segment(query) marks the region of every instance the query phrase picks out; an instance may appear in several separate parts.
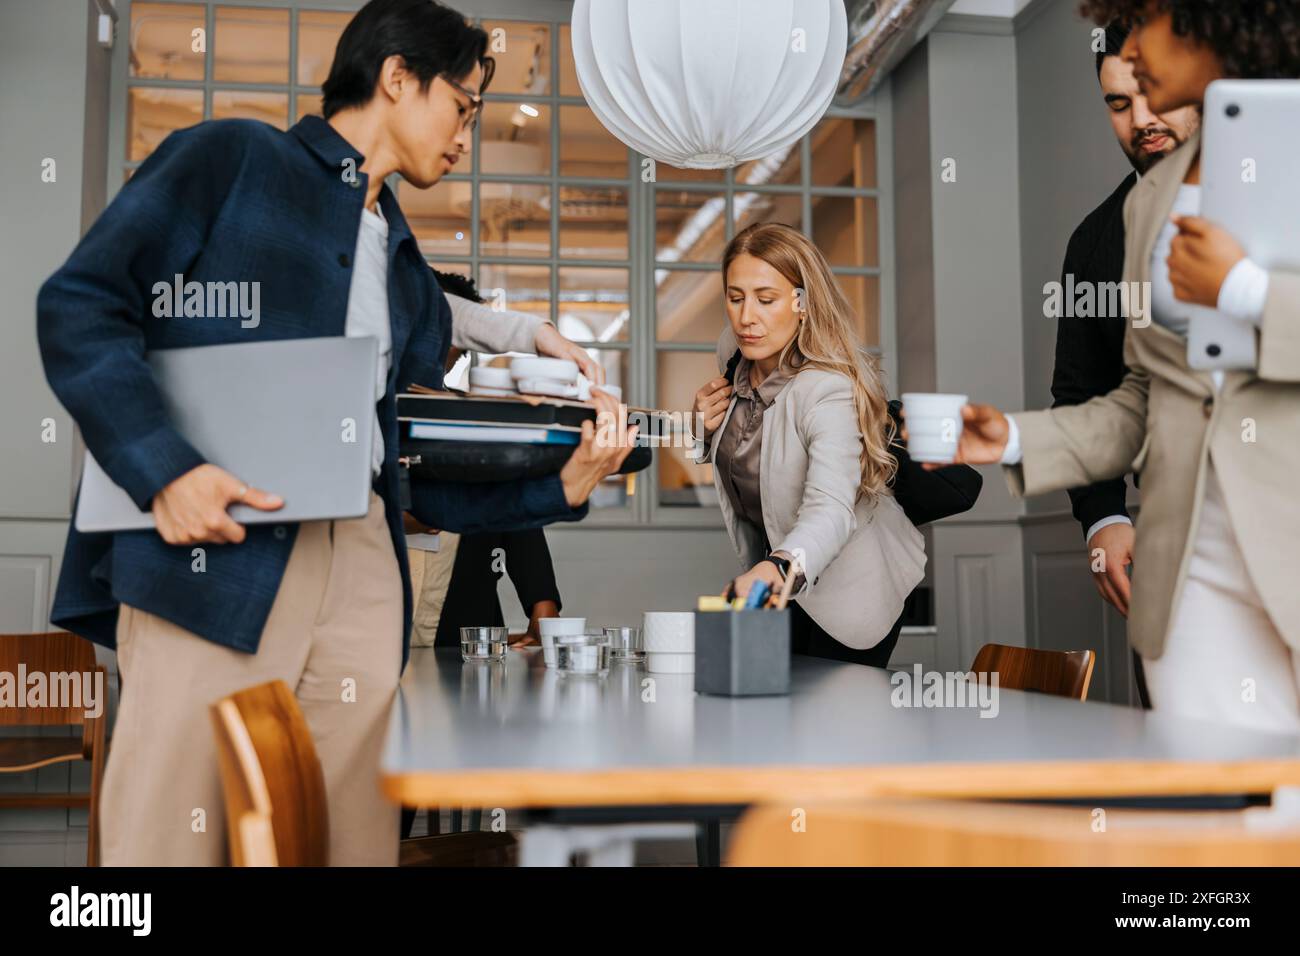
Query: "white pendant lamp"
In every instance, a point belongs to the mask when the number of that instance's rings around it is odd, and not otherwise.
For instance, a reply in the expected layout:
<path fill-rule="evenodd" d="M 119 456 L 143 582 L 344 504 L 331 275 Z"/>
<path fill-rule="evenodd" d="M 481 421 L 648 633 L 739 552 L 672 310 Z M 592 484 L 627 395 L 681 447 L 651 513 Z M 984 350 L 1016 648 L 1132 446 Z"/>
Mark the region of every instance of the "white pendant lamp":
<path fill-rule="evenodd" d="M 723 168 L 769 155 L 798 140 L 821 118 L 836 92 L 847 48 L 847 21 L 843 0 L 575 0 L 571 33 L 577 76 L 585 98 L 603 125 L 622 142 L 655 160 L 686 168 Z"/>

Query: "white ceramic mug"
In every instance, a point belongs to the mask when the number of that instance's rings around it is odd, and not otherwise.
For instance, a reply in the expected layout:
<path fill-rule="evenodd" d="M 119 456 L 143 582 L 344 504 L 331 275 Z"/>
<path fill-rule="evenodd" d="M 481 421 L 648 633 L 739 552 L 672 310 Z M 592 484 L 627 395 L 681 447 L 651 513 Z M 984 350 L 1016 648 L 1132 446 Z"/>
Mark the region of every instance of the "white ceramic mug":
<path fill-rule="evenodd" d="M 695 654 L 694 627 L 694 612 L 647 612 L 644 617 L 643 637 L 645 650 L 649 653 L 654 652 L 664 652 L 676 654 Z"/>
<path fill-rule="evenodd" d="M 928 393 L 906 393 L 902 395 L 904 421 L 907 432 L 907 447 L 910 457 L 917 462 L 950 463 L 955 459 L 963 427 L 962 409 L 968 402 L 967 395 Z"/>
<path fill-rule="evenodd" d="M 695 654 L 691 653 L 653 652 L 648 652 L 646 656 L 647 671 L 656 674 L 694 674 Z"/>
<path fill-rule="evenodd" d="M 554 642 L 555 636 L 584 635 L 586 627 L 586 617 L 555 617 L 539 619 L 539 628 L 545 666 L 553 669 L 556 665 Z"/>

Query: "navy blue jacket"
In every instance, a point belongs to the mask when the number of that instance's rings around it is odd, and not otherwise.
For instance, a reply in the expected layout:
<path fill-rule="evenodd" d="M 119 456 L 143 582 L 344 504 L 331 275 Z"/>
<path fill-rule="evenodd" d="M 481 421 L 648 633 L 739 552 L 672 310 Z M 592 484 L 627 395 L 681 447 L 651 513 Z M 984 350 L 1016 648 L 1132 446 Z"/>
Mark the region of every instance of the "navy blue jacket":
<path fill-rule="evenodd" d="M 354 253 L 366 190 L 362 156 L 323 119 L 308 116 L 287 133 L 254 121 L 212 121 L 171 134 L 136 172 L 57 272 L 43 285 L 37 301 L 38 338 L 48 383 L 80 427 L 87 447 L 110 476 L 144 509 L 158 490 L 205 460 L 170 424 L 144 355 L 152 349 L 344 335 Z M 249 525 L 244 543 L 206 546 L 206 572 L 192 571 L 192 547 L 167 545 L 154 530 L 85 535 L 70 527 L 52 615 L 53 623 L 112 648 L 119 603 L 145 610 L 218 644 L 255 653 L 296 537 L 296 525 Z M 451 329 L 450 309 L 387 185 L 378 198 L 389 225 L 389 302 L 393 349 L 386 394 L 378 407 L 386 454 L 378 484 L 404 585 L 403 660 L 408 646 L 412 599 L 399 501 L 398 428 L 395 395 L 415 383 L 441 388 Z M 466 533 L 525 528 L 584 517 L 587 508 L 569 509 L 558 476 L 493 484 L 414 483 L 410 511 L 430 526 Z M 239 318 L 154 317 L 153 286 L 179 275 L 192 282 L 260 282 L 260 320 L 256 326 Z"/>

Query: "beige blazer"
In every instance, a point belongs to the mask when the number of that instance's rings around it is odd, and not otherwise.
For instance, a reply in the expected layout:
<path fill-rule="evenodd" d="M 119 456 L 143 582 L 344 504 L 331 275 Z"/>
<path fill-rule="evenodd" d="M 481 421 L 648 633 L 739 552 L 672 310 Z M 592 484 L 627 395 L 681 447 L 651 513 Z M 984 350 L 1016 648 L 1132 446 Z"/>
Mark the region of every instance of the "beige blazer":
<path fill-rule="evenodd" d="M 1021 465 L 1005 469 L 1012 494 L 1032 495 L 1118 477 L 1131 470 L 1140 474 L 1142 505 L 1137 524 L 1128 633 L 1136 650 L 1148 660 L 1161 657 L 1181 593 L 1203 499 L 1207 463 L 1212 459 L 1248 571 L 1274 624 L 1292 648 L 1300 646 L 1300 275 L 1274 271 L 1258 340 L 1259 372 L 1228 372 L 1217 396 L 1210 372 L 1191 370 L 1186 361 L 1186 339 L 1145 318 L 1130 321 L 1125 338 L 1125 361 L 1130 370 L 1118 389 L 1082 405 L 1016 415 L 1024 454 Z M 1198 134 L 1152 169 L 1132 190 L 1125 204 L 1125 282 L 1150 283 L 1150 262 L 1155 242 L 1200 145 Z"/>
<path fill-rule="evenodd" d="M 850 648 L 863 649 L 875 646 L 886 636 L 901 613 L 905 599 L 923 578 L 925 562 L 923 539 L 889 492 L 873 502 L 857 498 L 861 444 L 850 379 L 837 373 L 807 368 L 793 376 L 763 415 L 760 461 L 760 486 L 764 527 L 773 550 L 803 551 L 808 584 L 798 598 L 799 605 L 830 635 Z M 725 525 L 745 571 L 765 555 L 759 531 L 736 516 L 718 468 L 713 471 Z M 736 405 L 734 396 L 720 427 L 705 439 L 707 451 L 700 461 L 713 461 L 717 445 Z M 725 329 L 717 347 L 720 372 L 737 347 L 730 329 Z"/>

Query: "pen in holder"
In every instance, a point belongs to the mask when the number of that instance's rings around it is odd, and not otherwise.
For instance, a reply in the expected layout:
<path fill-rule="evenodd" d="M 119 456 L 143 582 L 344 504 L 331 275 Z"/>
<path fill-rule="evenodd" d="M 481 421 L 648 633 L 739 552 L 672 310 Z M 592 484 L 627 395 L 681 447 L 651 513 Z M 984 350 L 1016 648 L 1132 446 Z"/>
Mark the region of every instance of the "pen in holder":
<path fill-rule="evenodd" d="M 778 610 L 785 610 L 795 577 L 802 571 L 802 563 L 800 559 L 800 551 L 796 550 L 794 557 L 790 564 L 788 572 L 784 579 L 780 593 L 775 602 L 774 607 Z"/>

